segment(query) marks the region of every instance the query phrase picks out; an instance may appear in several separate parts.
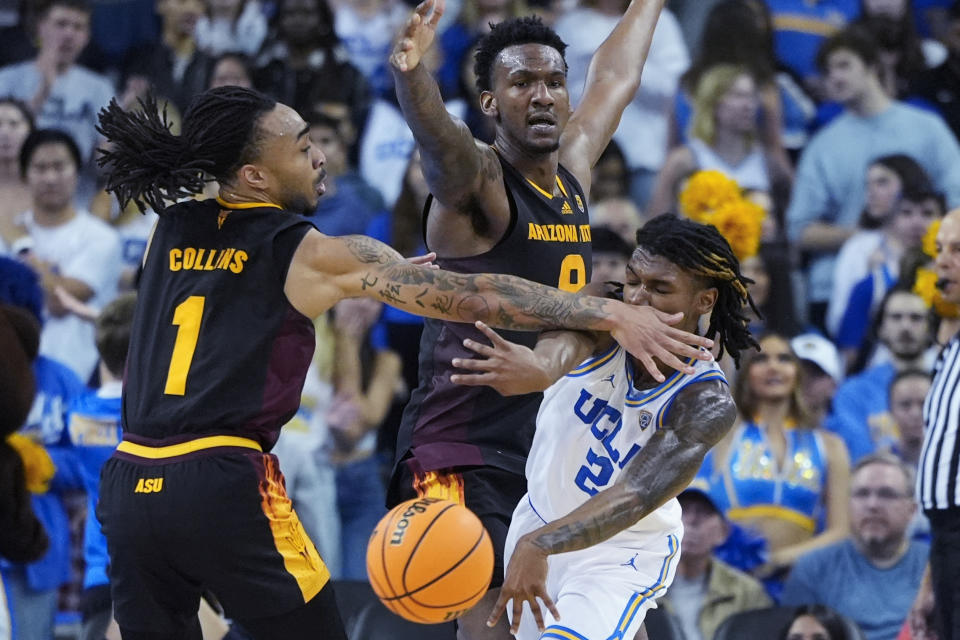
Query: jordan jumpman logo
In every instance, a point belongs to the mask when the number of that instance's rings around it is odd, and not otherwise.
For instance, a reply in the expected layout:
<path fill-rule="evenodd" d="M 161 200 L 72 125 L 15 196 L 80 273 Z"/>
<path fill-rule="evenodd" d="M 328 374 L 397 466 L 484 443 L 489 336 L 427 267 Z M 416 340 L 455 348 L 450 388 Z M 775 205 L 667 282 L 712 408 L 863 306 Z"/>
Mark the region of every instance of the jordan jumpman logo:
<path fill-rule="evenodd" d="M 604 381 L 608 382 L 612 385 L 611 386 L 615 388 L 614 380 L 615 376 L 615 374 L 611 374 L 611 375 L 601 380 Z"/>
<path fill-rule="evenodd" d="M 621 564 L 620 566 L 628 566 L 633 567 L 635 571 L 639 571 L 635 564 L 635 560 L 638 554 L 634 554 L 634 556 L 627 562 Z"/>

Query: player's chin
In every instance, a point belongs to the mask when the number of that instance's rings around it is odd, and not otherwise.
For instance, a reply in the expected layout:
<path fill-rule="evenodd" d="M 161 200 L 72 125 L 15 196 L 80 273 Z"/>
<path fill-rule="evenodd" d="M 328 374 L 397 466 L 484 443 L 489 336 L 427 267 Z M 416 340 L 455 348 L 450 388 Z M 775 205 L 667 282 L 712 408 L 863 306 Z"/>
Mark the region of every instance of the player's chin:
<path fill-rule="evenodd" d="M 530 151 L 537 153 L 552 153 L 558 151 L 560 146 L 559 137 L 553 138 L 533 137 L 527 139 L 527 146 Z"/>

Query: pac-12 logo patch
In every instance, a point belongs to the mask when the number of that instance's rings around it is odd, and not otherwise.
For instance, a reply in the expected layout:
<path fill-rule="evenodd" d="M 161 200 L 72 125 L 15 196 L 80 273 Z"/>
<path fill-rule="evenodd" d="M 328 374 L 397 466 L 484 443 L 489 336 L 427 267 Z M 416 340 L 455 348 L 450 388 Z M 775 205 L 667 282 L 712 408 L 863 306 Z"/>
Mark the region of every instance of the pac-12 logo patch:
<path fill-rule="evenodd" d="M 652 424 L 653 420 L 653 414 L 646 410 L 642 410 L 639 415 L 639 425 L 642 431 L 648 428 Z"/>
<path fill-rule="evenodd" d="M 582 214 L 585 210 L 585 208 L 582 200 L 579 194 L 575 194 L 575 201 L 578 207 Z"/>

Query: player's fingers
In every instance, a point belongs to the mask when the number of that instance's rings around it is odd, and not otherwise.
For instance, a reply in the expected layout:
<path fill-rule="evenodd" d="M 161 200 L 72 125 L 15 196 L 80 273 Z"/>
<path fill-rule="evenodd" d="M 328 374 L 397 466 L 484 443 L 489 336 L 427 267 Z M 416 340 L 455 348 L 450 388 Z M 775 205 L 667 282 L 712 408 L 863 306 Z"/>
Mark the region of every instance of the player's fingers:
<path fill-rule="evenodd" d="M 665 349 L 660 349 L 656 355 L 657 358 L 667 367 L 680 371 L 685 374 L 692 375 L 695 373 L 695 368 L 679 358 L 676 355 Z"/>
<path fill-rule="evenodd" d="M 485 373 L 483 374 L 452 374 L 450 379 L 452 383 L 464 386 L 491 386 L 496 381 L 494 375 L 489 373 Z"/>
<path fill-rule="evenodd" d="M 706 337 L 694 334 L 675 328 L 670 328 L 665 333 L 670 337 L 678 341 L 691 346 L 695 348 L 702 347 L 710 350 L 714 345 L 714 341 Z"/>
<path fill-rule="evenodd" d="M 669 351 L 680 358 L 687 359 L 694 358 L 696 359 L 711 360 L 712 356 L 709 351 L 705 351 L 697 347 L 691 346 L 683 342 L 675 337 L 671 338 L 668 335 L 668 340 L 663 346 Z"/>
<path fill-rule="evenodd" d="M 500 594 L 495 604 L 487 621 L 487 627 L 494 627 L 497 623 L 505 611 L 507 602 L 508 602 L 509 598 L 504 590 L 501 590 Z"/>
<path fill-rule="evenodd" d="M 509 632 L 514 635 L 518 634 L 523 608 L 522 610 L 523 600 L 514 596 L 512 608 L 513 613 L 512 620 L 512 624 Z"/>
<path fill-rule="evenodd" d="M 508 345 L 507 341 L 494 330 L 481 321 L 476 321 L 475 324 L 476 328 L 482 332 L 486 336 L 490 339 L 494 346 L 505 347 Z"/>
<path fill-rule="evenodd" d="M 650 354 L 645 354 L 639 358 L 642 365 L 657 382 L 663 382 L 665 379 L 664 375 L 661 373 L 657 365 Z"/>
<path fill-rule="evenodd" d="M 495 355 L 495 350 L 488 345 L 485 345 L 470 339 L 465 339 L 462 344 L 467 348 L 482 356 L 489 357 Z"/>
<path fill-rule="evenodd" d="M 560 621 L 560 615 L 558 610 L 551 598 L 547 595 L 545 591 L 541 591 L 539 595 L 540 598 L 551 614 L 556 621 Z"/>
<path fill-rule="evenodd" d="M 429 265 L 437 258 L 437 254 L 434 252 L 429 252 L 423 255 L 413 256 L 407 259 L 407 261 L 413 264 L 420 265 Z"/>
<path fill-rule="evenodd" d="M 415 9 L 414 15 L 425 17 L 429 14 L 431 8 L 434 4 L 434 0 L 423 0 Z"/>
<path fill-rule="evenodd" d="M 443 15 L 445 10 L 445 0 L 435 0 L 433 9 L 433 13 L 432 17 L 430 21 L 430 26 L 434 28 L 438 25 L 440 19 Z"/>
<path fill-rule="evenodd" d="M 475 371 L 489 372 L 493 370 L 490 360 L 454 358 L 452 361 L 453 366 L 460 369 L 465 369 Z"/>
<path fill-rule="evenodd" d="M 536 596 L 532 596 L 529 601 L 531 610 L 537 625 L 538 630 L 542 633 L 545 628 L 542 611 L 540 604 L 537 600 Z"/>
<path fill-rule="evenodd" d="M 680 322 L 683 318 L 683 314 L 679 312 L 675 313 L 669 313 L 651 308 L 651 309 L 663 323 L 670 325 L 674 325 Z"/>

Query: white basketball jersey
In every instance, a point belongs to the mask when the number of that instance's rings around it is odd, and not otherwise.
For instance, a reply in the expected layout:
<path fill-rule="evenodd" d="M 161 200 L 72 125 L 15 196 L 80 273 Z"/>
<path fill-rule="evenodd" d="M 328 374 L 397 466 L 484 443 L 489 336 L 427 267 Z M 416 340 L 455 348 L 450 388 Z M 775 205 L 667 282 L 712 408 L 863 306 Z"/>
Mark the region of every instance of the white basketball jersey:
<path fill-rule="evenodd" d="M 715 379 L 726 381 L 720 367 L 713 361 L 696 361 L 693 376 L 675 372 L 658 386 L 641 391 L 633 387 L 635 373 L 630 355 L 616 343 L 607 351 L 586 361 L 546 390 L 538 414 L 534 439 L 526 465 L 528 484 L 528 498 L 532 507 L 546 523 L 566 515 L 598 492 L 614 484 L 624 467 L 635 457 L 663 422 L 677 393 L 691 383 Z M 656 533 L 660 535 L 681 525 L 681 511 L 677 499 L 671 499 L 628 530 L 628 535 Z M 659 462 L 669 466 L 670 460 Z"/>

